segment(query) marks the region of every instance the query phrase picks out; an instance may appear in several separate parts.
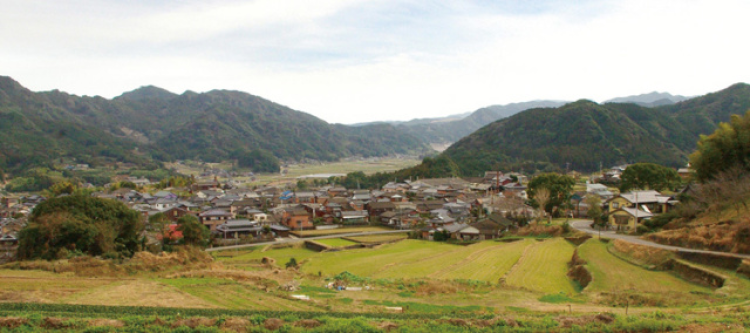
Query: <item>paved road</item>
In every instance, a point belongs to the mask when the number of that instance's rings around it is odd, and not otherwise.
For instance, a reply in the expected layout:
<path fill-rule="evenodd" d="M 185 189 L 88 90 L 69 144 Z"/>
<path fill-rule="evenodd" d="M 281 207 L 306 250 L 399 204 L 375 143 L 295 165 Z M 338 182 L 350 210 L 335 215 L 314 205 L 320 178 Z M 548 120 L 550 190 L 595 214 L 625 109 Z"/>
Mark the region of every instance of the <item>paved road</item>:
<path fill-rule="evenodd" d="M 696 253 L 702 253 L 726 256 L 731 257 L 747 259 L 750 259 L 750 255 L 714 251 L 700 250 L 661 244 L 642 239 L 635 236 L 626 235 L 622 234 L 618 234 L 614 231 L 601 231 L 601 237 L 611 239 L 619 239 L 631 243 L 668 250 Z M 577 230 L 582 231 L 595 236 L 599 235 L 599 231 L 592 229 L 590 226 L 592 222 L 591 220 L 576 220 L 571 223 L 572 227 Z"/>
<path fill-rule="evenodd" d="M 292 243 L 301 242 L 307 240 L 325 239 L 332 238 L 350 237 L 365 236 L 386 234 L 403 233 L 410 231 L 411 230 L 390 230 L 386 231 L 379 231 L 367 232 L 351 233 L 302 238 L 279 238 L 274 241 L 259 243 L 236 245 L 208 248 L 204 250 L 208 252 L 225 250 L 238 249 L 248 247 L 269 245 L 276 244 Z"/>

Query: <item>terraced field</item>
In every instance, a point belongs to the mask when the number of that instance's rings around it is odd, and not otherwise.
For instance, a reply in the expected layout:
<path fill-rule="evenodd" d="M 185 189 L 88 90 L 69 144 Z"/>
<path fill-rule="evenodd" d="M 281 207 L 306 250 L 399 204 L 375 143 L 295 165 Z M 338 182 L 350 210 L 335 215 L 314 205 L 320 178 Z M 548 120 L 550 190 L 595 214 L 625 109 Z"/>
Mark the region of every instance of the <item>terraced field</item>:
<path fill-rule="evenodd" d="M 159 282 L 175 287 L 181 291 L 196 297 L 216 307 L 231 309 L 281 310 L 286 311 L 314 311 L 313 307 L 303 303 L 278 297 L 274 295 L 261 291 L 254 287 L 239 283 L 232 280 L 211 278 L 180 278 L 176 279 L 160 279 Z"/>
<path fill-rule="evenodd" d="M 393 229 L 388 228 L 384 227 L 374 226 L 363 226 L 361 227 L 353 227 L 333 229 L 321 230 L 314 230 L 294 231 L 290 232 L 290 233 L 302 238 L 306 237 L 310 237 L 323 236 L 344 234 L 353 233 L 375 232 L 382 231 L 393 231 Z"/>
<path fill-rule="evenodd" d="M 573 283 L 568 279 L 567 274 L 568 269 L 567 264 L 570 260 L 574 251 L 574 246 L 562 238 L 555 238 L 537 243 L 527 247 L 518 263 L 507 276 L 506 281 L 508 285 L 524 288 L 530 290 L 554 294 L 560 293 L 573 294 L 577 293 L 576 289 Z"/>
<path fill-rule="evenodd" d="M 642 292 L 662 293 L 669 292 L 689 292 L 693 291 L 710 292 L 710 289 L 693 284 L 668 273 L 651 271 L 629 263 L 614 256 L 607 251 L 606 244 L 592 239 L 579 246 L 579 256 L 588 262 L 587 266 L 593 277 L 592 282 L 587 286 L 586 291 L 595 292 L 611 292 L 623 290 L 632 290 Z"/>
<path fill-rule="evenodd" d="M 356 245 L 357 243 L 347 240 L 339 238 L 331 238 L 329 239 L 321 239 L 315 240 L 315 242 L 333 247 L 344 247 L 352 245 Z"/>
<path fill-rule="evenodd" d="M 319 254 L 320 253 L 301 247 L 291 248 L 275 249 L 262 252 L 260 248 L 254 248 L 252 252 L 237 256 L 225 259 L 220 257 L 220 260 L 230 263 L 239 263 L 254 260 L 260 260 L 265 257 L 274 258 L 281 266 L 292 258 L 295 258 L 299 262 L 311 257 Z"/>
<path fill-rule="evenodd" d="M 324 275 L 335 275 L 345 270 L 357 275 L 373 277 L 382 277 L 379 273 L 394 265 L 402 265 L 417 262 L 434 256 L 438 256 L 461 248 L 460 247 L 442 243 L 412 240 L 406 240 L 401 242 L 387 245 L 374 249 L 359 249 L 337 252 L 321 253 L 309 260 L 302 268 L 304 272 L 316 274 L 320 272 Z"/>
<path fill-rule="evenodd" d="M 391 234 L 377 235 L 365 236 L 351 237 L 347 238 L 358 242 L 368 244 L 386 242 L 398 240 L 402 240 L 407 238 L 406 232 L 401 234 Z"/>
<path fill-rule="evenodd" d="M 493 247 L 491 251 L 479 252 L 474 256 L 450 266 L 450 270 L 436 273 L 432 277 L 443 279 L 467 279 L 494 282 L 497 282 L 501 277 L 505 276 L 518 261 L 526 248 L 536 242 L 530 239 L 523 240 L 511 243 L 503 243 L 498 247 Z"/>
<path fill-rule="evenodd" d="M 414 278 L 431 277 L 453 271 L 454 266 L 472 262 L 475 257 L 482 253 L 490 251 L 498 251 L 503 244 L 492 242 L 484 242 L 468 246 L 453 246 L 440 248 L 442 251 L 420 258 L 414 258 L 417 260 L 402 261 L 395 264 L 386 266 L 382 270 L 375 274 L 375 277 L 384 278 Z"/>

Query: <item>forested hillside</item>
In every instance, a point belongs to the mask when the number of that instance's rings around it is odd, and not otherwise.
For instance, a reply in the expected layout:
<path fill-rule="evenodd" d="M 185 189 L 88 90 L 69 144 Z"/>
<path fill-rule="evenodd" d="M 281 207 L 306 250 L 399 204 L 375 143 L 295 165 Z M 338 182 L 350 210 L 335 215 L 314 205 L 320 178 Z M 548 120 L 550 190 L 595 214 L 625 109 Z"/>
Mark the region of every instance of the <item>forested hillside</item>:
<path fill-rule="evenodd" d="M 554 101 L 530 101 L 532 102 L 515 103 L 504 105 L 495 105 L 480 109 L 475 111 L 463 118 L 455 120 L 425 121 L 412 121 L 396 125 L 408 131 L 425 142 L 438 144 L 451 143 L 455 142 L 482 127 L 490 123 L 528 109 L 550 107 L 562 106 L 566 102 Z"/>
<path fill-rule="evenodd" d="M 215 161 L 232 158 L 233 152 L 261 149 L 269 152 L 281 159 L 302 159 L 333 160 L 348 156 L 380 156 L 397 153 L 423 154 L 431 151 L 424 143 L 409 133 L 397 129 L 391 125 L 377 124 L 354 128 L 346 126 L 329 124 L 315 117 L 243 92 L 218 90 L 203 93 L 185 92 L 181 96 L 153 86 L 139 88 L 111 100 L 99 97 L 81 97 L 57 91 L 36 93 L 30 91 L 8 77 L 0 77 L 0 124 L 2 143 L 0 151 L 0 169 L 16 169 L 24 165 L 37 165 L 61 157 L 73 157 L 84 163 L 92 163 L 97 160 L 114 160 L 144 164 L 181 158 Z"/>
<path fill-rule="evenodd" d="M 609 103 L 601 105 L 590 101 L 582 100 L 554 109 L 532 109 L 493 123 L 460 140 L 445 151 L 444 155 L 455 161 L 464 175 L 478 175 L 487 170 L 516 170 L 523 169 L 527 171 L 561 169 L 568 167 L 573 170 L 588 171 L 597 170 L 601 164 L 607 166 L 622 163 L 649 162 L 676 167 L 687 164 L 687 157 L 695 148 L 699 135 L 711 133 L 720 121 L 728 121 L 731 114 L 742 114 L 750 108 L 750 86 L 746 84 L 736 84 L 724 90 L 671 105 L 654 108 L 649 108 L 630 103 Z"/>

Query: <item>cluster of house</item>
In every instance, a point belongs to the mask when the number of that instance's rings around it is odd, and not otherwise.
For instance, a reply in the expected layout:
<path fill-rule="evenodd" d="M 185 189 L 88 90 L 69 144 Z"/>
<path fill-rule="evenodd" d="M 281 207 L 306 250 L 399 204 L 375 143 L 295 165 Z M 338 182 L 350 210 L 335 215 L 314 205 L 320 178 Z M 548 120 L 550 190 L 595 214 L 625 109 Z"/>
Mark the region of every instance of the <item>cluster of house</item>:
<path fill-rule="evenodd" d="M 253 189 L 225 189 L 225 185 L 215 181 L 194 184 L 189 188 L 173 188 L 151 193 L 144 193 L 125 188 L 93 194 L 99 197 L 120 200 L 141 213 L 146 217 L 161 214 L 174 223 L 182 216 L 193 215 L 219 238 L 230 239 L 268 236 L 285 237 L 291 231 L 338 226 L 360 225 L 378 223 L 398 229 L 411 229 L 423 225 L 426 239 L 436 231 L 450 230 L 456 237 L 480 239 L 490 237 L 472 229 L 470 224 L 478 220 L 476 213 L 472 215 L 471 211 L 496 213 L 492 219 L 486 219 L 493 223 L 502 223 L 495 226 L 494 235 L 512 225 L 501 216 L 507 214 L 522 214 L 533 215 L 533 209 L 523 203 L 526 195 L 524 186 L 508 177 L 497 178 L 497 173 L 493 173 L 491 177 L 475 179 L 475 183 L 460 178 L 426 179 L 402 183 L 388 183 L 379 190 L 359 190 L 330 185 L 306 191 L 291 191 L 281 187 L 269 186 Z M 504 192 L 492 191 L 497 184 L 504 188 Z M 490 223 L 485 221 L 478 229 L 485 230 Z M 182 197 L 176 193 L 191 193 Z"/>
<path fill-rule="evenodd" d="M 230 188 L 216 181 L 192 184 L 189 188 L 170 188 L 152 193 L 141 192 L 127 188 L 93 193 L 96 197 L 118 200 L 141 213 L 146 221 L 152 215 L 161 214 L 174 223 L 184 215 L 193 215 L 218 238 L 225 239 L 275 237 L 287 237 L 290 231 L 377 223 L 394 228 L 416 230 L 424 239 L 433 239 L 436 233 L 449 234 L 451 238 L 467 240 L 491 239 L 516 226 L 517 216 L 528 220 L 536 217 L 536 211 L 526 204 L 525 177 L 518 174 L 509 174 L 493 171 L 485 173 L 485 177 L 425 179 L 401 183 L 391 182 L 376 190 L 348 189 L 340 186 L 330 185 L 306 191 L 291 191 L 282 187 L 268 186 L 254 189 Z M 616 195 L 600 184 L 587 184 L 587 191 L 572 193 L 570 217 L 586 217 L 588 209 L 585 198 L 591 195 L 599 196 L 608 215 L 608 227 L 620 230 L 633 230 L 644 220 L 671 209 L 678 201 L 672 196 L 663 195 L 655 191 L 638 191 Z M 25 198 L 3 198 L 0 207 L 0 245 L 17 244 L 17 233 L 27 223 L 25 218 L 44 197 L 33 195 Z M 128 179 L 146 185 L 147 179 Z M 175 231 L 176 224 L 171 224 L 170 230 Z"/>

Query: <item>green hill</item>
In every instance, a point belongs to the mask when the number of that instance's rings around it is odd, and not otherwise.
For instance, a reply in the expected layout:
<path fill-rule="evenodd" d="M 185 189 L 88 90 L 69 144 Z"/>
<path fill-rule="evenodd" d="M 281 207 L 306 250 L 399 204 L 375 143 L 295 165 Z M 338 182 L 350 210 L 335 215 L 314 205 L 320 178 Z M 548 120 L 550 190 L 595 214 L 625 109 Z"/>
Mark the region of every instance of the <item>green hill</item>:
<path fill-rule="evenodd" d="M 601 163 L 606 166 L 622 163 L 649 162 L 676 167 L 684 165 L 687 161 L 687 155 L 695 149 L 699 135 L 711 133 L 719 122 L 728 120 L 730 114 L 742 114 L 750 108 L 750 87 L 746 84 L 736 84 L 724 90 L 672 105 L 651 108 L 630 104 L 609 103 L 602 105 L 586 100 L 574 102 L 558 108 L 528 110 L 490 124 L 455 143 L 443 153 L 457 164 L 464 175 L 478 175 L 489 169 L 515 170 L 524 169 L 528 171 L 562 169 L 569 163 L 571 169 L 583 171 L 597 170 Z"/>
<path fill-rule="evenodd" d="M 143 153 L 147 148 L 136 142 L 109 132 L 99 124 L 112 122 L 106 108 L 99 109 L 104 99 L 99 98 L 79 97 L 74 98 L 59 92 L 34 93 L 24 88 L 14 81 L 5 77 L 0 77 L 0 169 L 19 169 L 31 166 L 47 164 L 60 157 L 75 157 L 81 162 L 94 164 L 101 160 L 117 160 L 144 165 L 150 163 L 151 156 Z"/>
<path fill-rule="evenodd" d="M 515 103 L 504 105 L 495 105 L 477 110 L 465 117 L 457 119 L 441 119 L 429 122 L 423 121 L 414 121 L 398 124 L 397 126 L 412 133 L 425 142 L 440 144 L 447 143 L 453 143 L 490 123 L 528 109 L 537 108 L 562 106 L 565 102 L 551 101 L 530 101 L 532 102 Z"/>
<path fill-rule="evenodd" d="M 151 86 L 142 87 L 110 100 L 100 97 L 74 96 L 57 90 L 37 93 L 30 91 L 8 77 L 0 77 L 0 128 L 7 129 L 1 133 L 0 168 L 14 169 L 24 165 L 40 164 L 59 157 L 75 157 L 81 160 L 103 158 L 142 164 L 179 158 L 192 158 L 211 162 L 231 158 L 234 152 L 261 149 L 270 152 L 280 159 L 299 159 L 333 160 L 348 156 L 379 156 L 410 153 L 423 154 L 431 151 L 424 143 L 412 135 L 387 124 L 376 124 L 353 128 L 348 126 L 329 124 L 315 117 L 243 92 L 219 90 L 199 94 L 189 91 L 179 95 Z"/>

